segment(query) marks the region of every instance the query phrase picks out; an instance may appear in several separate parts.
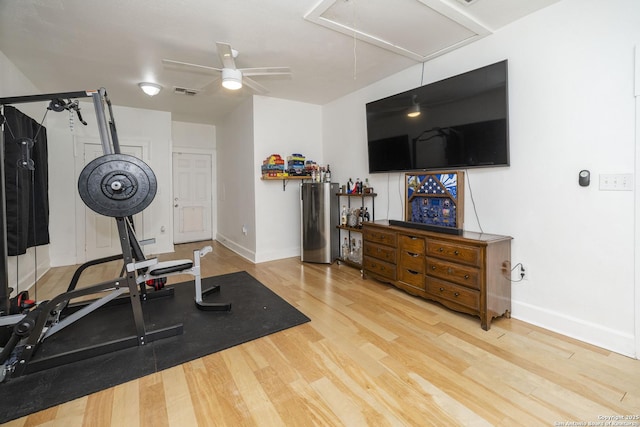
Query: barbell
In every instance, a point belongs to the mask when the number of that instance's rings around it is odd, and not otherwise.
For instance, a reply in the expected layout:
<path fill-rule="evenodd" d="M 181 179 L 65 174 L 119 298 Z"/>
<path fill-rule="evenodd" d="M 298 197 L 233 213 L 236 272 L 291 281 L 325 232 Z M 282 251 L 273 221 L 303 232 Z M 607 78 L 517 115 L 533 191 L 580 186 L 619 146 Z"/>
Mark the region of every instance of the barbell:
<path fill-rule="evenodd" d="M 126 217 L 135 215 L 145 209 L 153 200 L 157 191 L 157 180 L 151 168 L 141 160 L 133 156 L 125 154 L 106 154 L 91 161 L 84 167 L 78 178 L 78 189 L 80 197 L 87 206 L 96 213 L 111 217 Z"/>

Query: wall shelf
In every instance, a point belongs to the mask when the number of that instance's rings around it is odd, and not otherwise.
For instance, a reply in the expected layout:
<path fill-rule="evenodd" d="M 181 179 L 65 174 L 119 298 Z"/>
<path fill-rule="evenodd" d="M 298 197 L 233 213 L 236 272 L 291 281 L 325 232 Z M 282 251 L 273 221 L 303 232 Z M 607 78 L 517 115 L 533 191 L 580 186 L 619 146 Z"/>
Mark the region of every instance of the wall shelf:
<path fill-rule="evenodd" d="M 277 177 L 273 177 L 265 176 L 261 177 L 261 179 L 266 181 L 271 180 L 282 180 L 283 184 L 283 191 L 285 191 L 288 181 L 293 180 L 304 180 L 311 179 L 311 176 L 307 175 L 303 176 L 295 176 Z"/>

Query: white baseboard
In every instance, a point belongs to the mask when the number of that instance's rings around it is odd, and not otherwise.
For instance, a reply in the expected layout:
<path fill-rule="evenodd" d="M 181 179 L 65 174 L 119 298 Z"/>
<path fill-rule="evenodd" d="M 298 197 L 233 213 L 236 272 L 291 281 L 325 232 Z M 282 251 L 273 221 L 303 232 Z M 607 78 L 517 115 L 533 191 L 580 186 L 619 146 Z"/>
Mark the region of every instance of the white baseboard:
<path fill-rule="evenodd" d="M 219 233 L 216 233 L 216 240 L 224 246 L 246 259 L 252 262 L 252 263 L 256 263 L 255 258 L 255 252 L 244 247 L 231 240 L 225 236 Z"/>
<path fill-rule="evenodd" d="M 523 321 L 602 348 L 633 358 L 638 358 L 635 347 L 635 338 L 633 333 L 626 333 L 612 329 L 561 313 L 549 310 L 522 302 L 512 300 L 512 317 Z"/>
<path fill-rule="evenodd" d="M 255 252 L 246 248 L 223 235 L 219 233 L 216 233 L 216 240 L 224 246 L 241 256 L 254 263 L 259 263 L 282 259 L 286 258 L 299 257 L 300 255 L 300 248 L 277 248 L 266 251 Z"/>
<path fill-rule="evenodd" d="M 276 249 L 265 251 L 259 251 L 256 255 L 256 263 L 266 262 L 276 260 L 283 259 L 287 258 L 300 257 L 300 248 L 276 248 Z"/>

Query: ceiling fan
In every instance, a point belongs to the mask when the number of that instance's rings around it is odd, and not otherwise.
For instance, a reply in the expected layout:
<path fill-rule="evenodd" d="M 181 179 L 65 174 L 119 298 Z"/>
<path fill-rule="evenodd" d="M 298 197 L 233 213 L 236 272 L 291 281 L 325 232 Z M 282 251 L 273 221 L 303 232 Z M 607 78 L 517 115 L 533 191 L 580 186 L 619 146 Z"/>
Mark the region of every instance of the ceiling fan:
<path fill-rule="evenodd" d="M 208 72 L 213 71 L 219 73 L 222 81 L 222 87 L 231 90 L 237 90 L 242 88 L 243 84 L 259 93 L 268 93 L 267 89 L 250 77 L 259 76 L 291 75 L 291 71 L 289 67 L 270 67 L 248 68 L 236 68 L 235 59 L 238 55 L 238 51 L 231 48 L 230 44 L 221 42 L 216 42 L 217 52 L 222 64 L 222 68 L 211 67 L 203 65 L 189 63 L 167 59 L 161 61 L 166 64 L 189 68 L 194 71 L 199 70 Z"/>

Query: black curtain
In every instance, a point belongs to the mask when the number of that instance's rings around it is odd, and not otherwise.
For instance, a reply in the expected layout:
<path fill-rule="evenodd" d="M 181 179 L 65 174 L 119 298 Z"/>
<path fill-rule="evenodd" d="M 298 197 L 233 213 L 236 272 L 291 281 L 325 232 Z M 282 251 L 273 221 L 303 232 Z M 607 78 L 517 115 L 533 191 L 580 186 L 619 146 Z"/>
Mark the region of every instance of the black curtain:
<path fill-rule="evenodd" d="M 24 254 L 29 247 L 49 244 L 48 162 L 46 128 L 41 127 L 39 123 L 15 108 L 10 106 L 5 106 L 4 112 L 5 120 L 4 132 L 5 164 L 5 184 L 7 239 L 7 251 L 9 256 Z"/>

